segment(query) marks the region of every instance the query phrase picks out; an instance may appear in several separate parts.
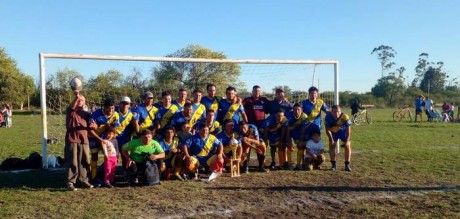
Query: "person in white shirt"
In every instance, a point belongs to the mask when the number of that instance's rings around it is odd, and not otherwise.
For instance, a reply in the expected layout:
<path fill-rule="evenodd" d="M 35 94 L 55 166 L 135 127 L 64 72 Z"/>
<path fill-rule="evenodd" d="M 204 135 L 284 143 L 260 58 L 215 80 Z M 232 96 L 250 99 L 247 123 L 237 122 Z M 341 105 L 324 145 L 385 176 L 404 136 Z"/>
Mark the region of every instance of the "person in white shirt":
<path fill-rule="evenodd" d="M 307 141 L 304 158 L 305 158 L 306 169 L 310 171 L 311 170 L 313 165 L 313 169 L 317 169 L 317 170 L 321 169 L 320 165 L 326 160 L 324 153 L 324 145 L 322 141 L 321 141 L 319 129 L 312 132 L 311 140 Z"/>
<path fill-rule="evenodd" d="M 424 102 L 425 103 L 424 108 L 425 106 L 425 112 L 428 118 L 428 121 L 432 121 L 434 116 L 433 108 L 433 104 L 434 106 L 433 100 L 432 100 L 427 96 Z"/>

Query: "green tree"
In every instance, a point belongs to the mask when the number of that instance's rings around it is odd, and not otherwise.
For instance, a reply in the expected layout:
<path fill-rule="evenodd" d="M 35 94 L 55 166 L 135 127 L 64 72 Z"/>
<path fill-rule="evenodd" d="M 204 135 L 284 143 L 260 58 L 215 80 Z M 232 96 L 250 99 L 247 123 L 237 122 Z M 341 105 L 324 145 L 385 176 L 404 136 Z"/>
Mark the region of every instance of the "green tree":
<path fill-rule="evenodd" d="M 204 90 L 207 83 L 212 83 L 223 89 L 219 89 L 220 92 L 230 85 L 237 86 L 241 86 L 241 84 L 238 80 L 238 76 L 240 75 L 240 67 L 238 64 L 230 63 L 202 63 L 180 62 L 161 62 L 159 67 L 154 68 L 152 74 L 154 86 L 158 92 L 166 90 L 172 91 L 182 87 L 191 90 L 198 88 Z M 221 52 L 216 52 L 199 45 L 190 45 L 185 48 L 181 49 L 174 53 L 166 56 L 168 57 L 189 58 L 198 58 L 223 59 L 228 58 Z"/>
<path fill-rule="evenodd" d="M 421 53 L 419 56 L 417 65 L 415 68 L 415 70 L 416 74 L 414 79 L 411 84 L 414 87 L 419 87 L 420 85 L 420 83 L 423 78 L 425 73 L 428 69 L 430 65 L 430 63 L 428 60 L 429 54 L 427 53 Z"/>
<path fill-rule="evenodd" d="M 400 101 L 400 99 L 404 93 L 407 88 L 404 82 L 403 74 L 404 70 L 403 66 L 399 70 L 398 68 L 399 75 L 397 75 L 393 73 L 387 76 L 385 76 L 379 79 L 377 84 L 371 90 L 373 95 L 379 98 L 380 97 L 385 99 L 390 106 L 392 106 L 398 101 Z"/>
<path fill-rule="evenodd" d="M 421 81 L 420 85 L 420 89 L 428 93 L 436 93 L 440 92 L 444 90 L 445 83 L 448 76 L 442 69 L 443 62 L 440 63 L 437 63 L 437 67 L 430 66 L 428 69 L 425 73 L 423 78 Z"/>
<path fill-rule="evenodd" d="M 377 57 L 380 62 L 381 66 L 381 77 L 385 77 L 384 76 L 395 64 L 395 62 L 391 61 L 395 56 L 397 53 L 392 47 L 384 45 L 380 45 L 379 47 L 374 48 L 371 54 L 377 54 Z"/>
<path fill-rule="evenodd" d="M 11 103 L 22 108 L 22 106 L 28 99 L 28 95 L 32 93 L 35 88 L 34 82 L 33 78 L 24 74 L 20 70 L 17 66 L 16 61 L 12 58 L 6 53 L 5 49 L 0 47 L 0 100 L 6 102 Z"/>

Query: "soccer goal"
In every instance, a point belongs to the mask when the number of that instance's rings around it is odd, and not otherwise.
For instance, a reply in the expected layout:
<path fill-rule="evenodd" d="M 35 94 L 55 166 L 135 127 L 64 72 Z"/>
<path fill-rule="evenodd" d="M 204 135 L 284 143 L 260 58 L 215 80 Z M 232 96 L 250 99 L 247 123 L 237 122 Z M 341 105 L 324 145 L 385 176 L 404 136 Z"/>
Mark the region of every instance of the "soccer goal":
<path fill-rule="evenodd" d="M 42 124 L 42 147 L 43 167 L 48 168 L 48 155 L 51 153 L 55 155 L 63 155 L 65 140 L 65 110 L 73 99 L 73 95 L 69 85 L 69 80 L 77 75 L 84 76 L 82 93 L 86 98 L 87 107 L 90 111 L 100 107 L 105 98 L 112 98 L 117 101 L 123 96 L 129 96 L 134 103 L 139 103 L 141 94 L 146 91 L 152 91 L 159 99 L 162 91 L 170 91 L 175 100 L 179 88 L 185 88 L 188 92 L 188 97 L 192 98 L 192 91 L 197 88 L 203 90 L 203 96 L 206 96 L 206 84 L 211 83 L 218 87 L 218 95 L 223 96 L 227 86 L 233 86 L 237 88 L 239 97 L 250 96 L 253 84 L 263 87 L 263 95 L 273 100 L 275 88 L 283 88 L 288 99 L 292 102 L 299 102 L 307 97 L 307 91 L 310 86 L 315 86 L 319 88 L 321 97 L 328 105 L 339 104 L 339 62 L 335 60 L 288 60 L 266 59 L 214 59 L 166 57 L 125 56 L 77 54 L 39 53 L 40 71 L 40 89 Z"/>

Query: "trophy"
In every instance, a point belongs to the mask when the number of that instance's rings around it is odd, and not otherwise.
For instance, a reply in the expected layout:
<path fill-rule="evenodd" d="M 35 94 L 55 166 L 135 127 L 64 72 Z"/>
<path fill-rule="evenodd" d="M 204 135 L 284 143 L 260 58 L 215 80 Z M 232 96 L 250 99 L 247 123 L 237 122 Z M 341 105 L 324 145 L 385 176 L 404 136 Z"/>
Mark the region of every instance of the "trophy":
<path fill-rule="evenodd" d="M 230 142 L 230 146 L 232 151 L 232 156 L 230 160 L 230 167 L 231 177 L 239 177 L 240 175 L 240 166 L 239 161 L 237 157 L 237 154 L 238 142 L 233 136 Z"/>

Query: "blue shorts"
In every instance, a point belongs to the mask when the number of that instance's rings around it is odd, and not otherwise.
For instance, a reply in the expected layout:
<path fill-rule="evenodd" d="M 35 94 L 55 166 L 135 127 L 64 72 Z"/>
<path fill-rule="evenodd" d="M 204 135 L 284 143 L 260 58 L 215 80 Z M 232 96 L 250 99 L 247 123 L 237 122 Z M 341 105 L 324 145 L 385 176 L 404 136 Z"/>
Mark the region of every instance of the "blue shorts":
<path fill-rule="evenodd" d="M 332 133 L 333 140 L 336 142 L 339 139 L 344 142 L 346 142 L 348 138 L 346 131 L 346 129 L 339 129 L 339 131 L 335 133 Z"/>

